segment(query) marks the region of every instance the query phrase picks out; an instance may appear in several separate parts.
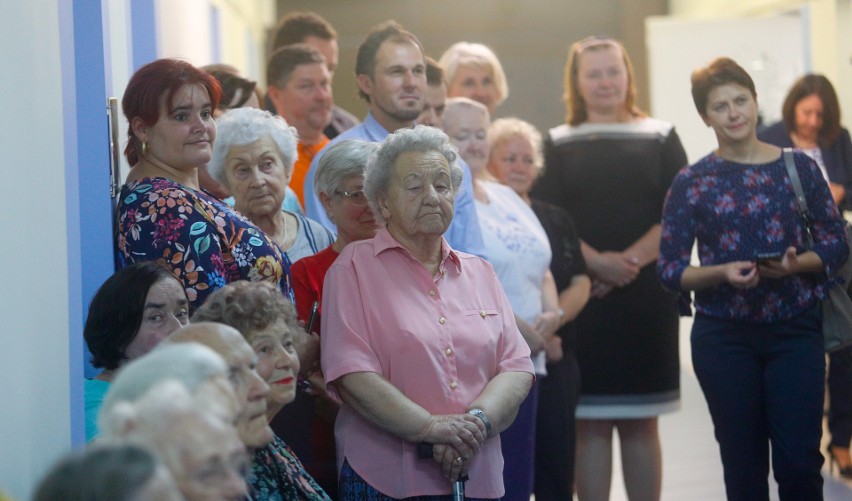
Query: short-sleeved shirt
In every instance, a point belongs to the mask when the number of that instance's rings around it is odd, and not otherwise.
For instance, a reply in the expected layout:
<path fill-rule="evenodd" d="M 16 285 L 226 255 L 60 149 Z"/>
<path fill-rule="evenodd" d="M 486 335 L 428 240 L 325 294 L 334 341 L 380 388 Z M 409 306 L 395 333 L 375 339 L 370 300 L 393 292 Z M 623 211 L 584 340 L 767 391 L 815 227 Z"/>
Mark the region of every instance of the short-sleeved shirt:
<path fill-rule="evenodd" d="M 289 297 L 288 269 L 279 248 L 264 232 L 223 202 L 203 192 L 192 189 L 165 178 L 141 178 L 122 187 L 117 210 L 118 247 L 116 256 L 120 268 L 140 261 L 157 261 L 167 266 L 183 284 L 193 310 L 202 303 L 210 293 L 230 282 L 242 279 L 271 281 Z"/>
<path fill-rule="evenodd" d="M 335 393 L 334 382 L 349 373 L 374 372 L 386 379 L 410 399 L 434 415 L 464 413 L 492 378 L 506 371 L 533 372 L 529 349 L 518 331 L 510 305 L 490 264 L 478 257 L 455 251 L 443 240 L 439 271 L 434 277 L 403 247 L 384 228 L 374 238 L 350 243 L 341 253 L 326 273 L 323 296 L 324 314 L 321 342 L 322 366 L 330 392 Z M 335 423 L 339 469 L 345 457 L 354 470 L 376 489 L 393 498 L 450 494 L 451 485 L 433 460 L 418 460 L 415 445 L 381 430 L 344 403 Z M 466 490 L 468 497 L 499 498 L 504 494 L 502 475 L 503 464 L 499 436 L 488 440 L 471 462 Z"/>
<path fill-rule="evenodd" d="M 491 181 L 484 181 L 480 184 L 488 196 L 488 204 L 479 200 L 475 202 L 485 245 L 486 258 L 492 265 L 509 299 L 514 314 L 529 324 L 533 324 L 543 311 L 542 292 L 543 279 L 550 265 L 552 256 L 547 234 L 530 206 L 510 187 Z M 533 358 L 537 375 L 546 375 L 544 351 L 539 351 Z"/>

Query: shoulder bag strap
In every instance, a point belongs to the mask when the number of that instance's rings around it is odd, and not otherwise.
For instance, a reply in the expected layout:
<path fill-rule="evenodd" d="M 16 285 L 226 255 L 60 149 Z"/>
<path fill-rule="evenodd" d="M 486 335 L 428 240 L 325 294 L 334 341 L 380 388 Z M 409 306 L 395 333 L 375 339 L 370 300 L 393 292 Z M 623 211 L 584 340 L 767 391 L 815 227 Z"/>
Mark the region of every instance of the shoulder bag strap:
<path fill-rule="evenodd" d="M 792 148 L 783 148 L 783 156 L 788 175 L 795 193 L 797 203 L 800 215 L 804 224 L 809 247 L 813 248 L 814 242 L 810 227 L 810 223 L 809 210 L 802 186 L 794 161 L 793 152 Z"/>

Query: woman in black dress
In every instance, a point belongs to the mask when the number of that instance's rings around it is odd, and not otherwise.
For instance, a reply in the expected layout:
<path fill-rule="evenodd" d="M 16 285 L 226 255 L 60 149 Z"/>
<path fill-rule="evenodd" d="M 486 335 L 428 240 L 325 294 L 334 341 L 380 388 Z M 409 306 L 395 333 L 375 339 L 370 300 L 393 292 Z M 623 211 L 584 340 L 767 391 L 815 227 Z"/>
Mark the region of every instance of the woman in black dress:
<path fill-rule="evenodd" d="M 545 142 L 545 171 L 531 195 L 562 207 L 574 217 L 592 284 L 591 300 L 576 321 L 578 330 L 577 353 L 582 379 L 577 415 L 577 492 L 580 499 L 608 499 L 611 480 L 613 429 L 619 433 L 625 483 L 629 499 L 660 499 L 662 468 L 657 416 L 679 408 L 678 318 L 675 297 L 661 287 L 654 266 L 659 252 L 660 216 L 666 192 L 676 172 L 688 162 L 673 125 L 649 118 L 634 105 L 635 91 L 631 65 L 622 45 L 613 39 L 591 37 L 576 43 L 570 48 L 566 72 L 567 123 L 550 130 Z"/>

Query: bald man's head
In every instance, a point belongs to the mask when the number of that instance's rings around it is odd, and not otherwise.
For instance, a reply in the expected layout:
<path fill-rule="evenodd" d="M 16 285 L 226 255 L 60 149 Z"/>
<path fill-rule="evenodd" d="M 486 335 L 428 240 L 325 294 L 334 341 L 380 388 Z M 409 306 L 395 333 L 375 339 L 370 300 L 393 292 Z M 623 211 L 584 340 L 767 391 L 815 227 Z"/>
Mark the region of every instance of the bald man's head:
<path fill-rule="evenodd" d="M 223 358 L 228 366 L 229 378 L 240 401 L 244 407 L 237 420 L 236 426 L 241 438 L 248 448 L 261 448 L 272 441 L 273 434 L 266 417 L 267 397 L 270 388 L 257 373 L 255 369 L 257 357 L 252 348 L 246 341 L 239 331 L 227 325 L 214 322 L 198 322 L 179 328 L 166 339 L 170 343 L 195 342 L 209 347 Z"/>

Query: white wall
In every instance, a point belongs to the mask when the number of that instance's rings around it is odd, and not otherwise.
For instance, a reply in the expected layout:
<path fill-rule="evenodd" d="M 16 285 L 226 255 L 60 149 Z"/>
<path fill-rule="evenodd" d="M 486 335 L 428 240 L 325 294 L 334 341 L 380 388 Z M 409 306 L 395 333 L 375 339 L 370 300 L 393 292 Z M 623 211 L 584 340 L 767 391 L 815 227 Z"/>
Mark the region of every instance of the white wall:
<path fill-rule="evenodd" d="M 675 17 L 696 19 L 745 18 L 755 18 L 806 9 L 809 19 L 807 29 L 809 33 L 807 42 L 809 66 L 808 71 L 825 75 L 833 84 L 838 94 L 841 110 L 846 111 L 842 116 L 842 122 L 848 127 L 852 126 L 852 63 L 852 10 L 849 0 L 669 0 L 670 14 Z"/>
<path fill-rule="evenodd" d="M 60 48 L 58 22 L 58 1 L 34 0 L 23 2 L 7 2 L 0 20 L 0 49 L 4 70 L 0 83 L 0 95 L 4 96 L 5 123 L 0 139 L 0 231 L 3 243 L 0 247 L 0 319 L 0 459 L 0 489 L 21 500 L 29 498 L 32 484 L 56 458 L 70 447 L 69 399 L 68 274 L 66 255 L 65 180 Z"/>
<path fill-rule="evenodd" d="M 171 0 L 156 0 L 158 49 L 158 57 L 181 57 L 199 66 L 215 63 L 225 63 L 233 65 L 246 77 L 263 82 L 265 73 L 265 45 L 267 32 L 276 22 L 273 0 L 182 0 L 178 2 Z M 212 9 L 218 10 L 219 47 L 212 47 Z M 217 51 L 220 55 L 219 60 L 214 56 Z"/>
<path fill-rule="evenodd" d="M 132 67 L 132 54 L 130 26 L 129 0 L 103 0 L 105 21 L 104 46 L 106 51 L 105 58 L 108 73 L 106 77 L 107 91 L 108 96 L 118 98 L 119 148 L 122 152 L 126 141 L 128 125 L 121 112 L 121 98 L 131 75 Z M 125 179 L 129 170 L 129 166 L 123 154 L 119 155 L 121 179 Z"/>
<path fill-rule="evenodd" d="M 783 101 L 790 86 L 803 73 L 807 71 L 804 52 L 803 18 L 797 15 L 779 15 L 755 18 L 707 19 L 689 19 L 666 17 L 646 19 L 649 78 L 652 116 L 674 123 L 691 163 L 701 158 L 716 147 L 715 135 L 701 120 L 692 102 L 690 76 L 695 68 L 705 65 L 718 56 L 731 57 L 747 70 L 755 81 L 760 109 L 767 124 L 780 120 Z"/>

